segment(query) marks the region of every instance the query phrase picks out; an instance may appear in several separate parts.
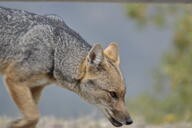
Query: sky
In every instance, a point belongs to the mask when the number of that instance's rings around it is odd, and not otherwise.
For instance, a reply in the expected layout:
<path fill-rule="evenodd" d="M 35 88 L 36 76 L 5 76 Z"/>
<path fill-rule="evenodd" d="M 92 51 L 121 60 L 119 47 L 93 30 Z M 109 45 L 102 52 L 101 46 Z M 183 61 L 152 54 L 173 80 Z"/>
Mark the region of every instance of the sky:
<path fill-rule="evenodd" d="M 171 46 L 172 32 L 169 28 L 160 29 L 152 25 L 148 25 L 145 29 L 139 29 L 137 25 L 131 19 L 126 16 L 124 7 L 122 4 L 112 3 L 73 3 L 65 2 L 61 3 L 57 2 L 58 3 L 49 2 L 45 3 L 39 2 L 35 3 L 27 2 L 26 3 L 20 2 L 0 2 L 0 6 L 12 8 L 25 10 L 42 15 L 50 14 L 54 14 L 58 15 L 63 18 L 67 25 L 76 31 L 86 40 L 91 44 L 97 43 L 101 43 L 104 48 L 112 42 L 118 42 L 120 48 L 121 68 L 124 75 L 126 81 L 127 91 L 126 100 L 128 100 L 135 96 L 139 95 L 143 92 L 148 92 L 152 90 L 153 84 L 153 78 L 152 73 L 154 69 L 158 67 L 161 61 L 162 57 Z M 44 91 L 40 104 L 40 110 L 42 115 L 55 116 L 67 118 L 71 118 L 76 117 L 83 116 L 87 114 L 97 112 L 96 108 L 89 105 L 82 101 L 77 95 L 70 92 L 54 85 L 54 86 L 47 87 Z M 7 92 L 5 86 L 3 86 L 3 80 L 1 80 L 0 91 L 0 115 L 11 116 L 18 116 L 18 111 L 16 107 Z"/>

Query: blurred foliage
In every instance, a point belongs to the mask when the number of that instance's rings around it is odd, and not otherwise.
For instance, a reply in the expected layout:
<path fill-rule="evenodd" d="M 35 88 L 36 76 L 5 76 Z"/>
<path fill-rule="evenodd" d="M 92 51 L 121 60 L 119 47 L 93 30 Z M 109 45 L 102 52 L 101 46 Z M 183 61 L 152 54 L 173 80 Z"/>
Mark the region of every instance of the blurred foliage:
<path fill-rule="evenodd" d="M 154 90 L 155 90 L 154 94 L 145 94 L 138 97 L 130 102 L 131 109 L 135 110 L 136 113 L 143 116 L 147 121 L 157 123 L 163 123 L 179 121 L 183 120 L 188 121 L 192 121 L 192 67 L 192 14 L 192 6 L 187 4 L 179 5 L 176 4 L 172 5 L 136 4 L 126 4 L 125 7 L 127 16 L 135 21 L 135 23 L 143 28 L 148 25 L 154 25 L 160 27 L 158 28 L 169 27 L 173 32 L 173 36 L 172 43 L 173 47 L 165 55 L 162 60 L 162 65 L 158 70 L 156 74 L 156 81 Z M 170 90 L 167 92 L 165 91 Z"/>

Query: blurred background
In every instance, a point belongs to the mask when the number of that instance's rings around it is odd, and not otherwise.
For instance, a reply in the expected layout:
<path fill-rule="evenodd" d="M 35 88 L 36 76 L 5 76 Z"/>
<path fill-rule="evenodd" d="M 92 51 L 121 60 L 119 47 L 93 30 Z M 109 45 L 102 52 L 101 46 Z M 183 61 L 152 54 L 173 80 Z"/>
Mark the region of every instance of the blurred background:
<path fill-rule="evenodd" d="M 99 42 L 105 47 L 111 42 L 118 42 L 120 47 L 121 63 L 121 67 L 126 81 L 127 91 L 126 100 L 129 111 L 135 119 L 140 118 L 151 124 L 157 124 L 172 123 L 180 121 L 190 122 L 192 119 L 192 104 L 191 100 L 192 94 L 192 37 L 192 10 L 191 5 L 165 4 L 133 4 L 101 3 L 71 3 L 37 2 L 39 3 L 23 2 L 0 2 L 0 6 L 25 10 L 43 15 L 50 14 L 56 14 L 63 18 L 66 24 L 78 32 L 86 40 L 91 44 Z M 98 117 L 98 110 L 94 107 L 85 103 L 77 96 L 71 92 L 55 86 L 50 86 L 45 89 L 40 103 L 40 110 L 43 116 L 49 116 L 58 117 L 66 119 L 71 119 L 89 116 Z M 0 88 L 0 116 L 14 117 L 18 116 L 19 112 L 9 96 L 3 83 L 3 79 L 1 77 Z"/>

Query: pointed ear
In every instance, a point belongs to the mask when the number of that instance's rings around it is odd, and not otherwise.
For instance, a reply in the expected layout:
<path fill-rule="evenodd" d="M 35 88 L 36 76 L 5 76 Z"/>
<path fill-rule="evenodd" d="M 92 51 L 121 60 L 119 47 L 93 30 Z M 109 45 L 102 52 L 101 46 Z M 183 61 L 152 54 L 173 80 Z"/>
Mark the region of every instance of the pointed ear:
<path fill-rule="evenodd" d="M 88 64 L 92 65 L 93 66 L 98 66 L 103 60 L 103 49 L 101 45 L 102 44 L 95 44 L 91 49 L 89 52 L 88 57 L 87 55 Z"/>
<path fill-rule="evenodd" d="M 119 51 L 118 44 L 116 43 L 112 43 L 104 50 L 104 54 L 110 59 L 114 62 L 118 64 L 120 63 L 119 55 Z"/>

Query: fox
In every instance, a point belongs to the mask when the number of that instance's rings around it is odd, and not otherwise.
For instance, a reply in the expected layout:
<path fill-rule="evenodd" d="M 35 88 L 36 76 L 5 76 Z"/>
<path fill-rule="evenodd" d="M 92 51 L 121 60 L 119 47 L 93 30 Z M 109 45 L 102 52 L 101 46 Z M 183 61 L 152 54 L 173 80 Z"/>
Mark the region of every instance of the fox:
<path fill-rule="evenodd" d="M 6 8 L 7 7 L 0 7 L 0 74 L 3 76 L 5 85 L 11 97 L 22 115 L 22 117 L 9 123 L 7 127 L 10 128 L 35 128 L 37 125 L 40 118 L 40 113 L 38 110 L 38 105 L 43 89 L 49 85 L 53 84 L 70 91 L 78 95 L 88 103 L 96 106 L 115 127 L 120 127 L 124 125 L 129 125 L 133 123 L 133 121 L 127 109 L 125 102 L 126 87 L 124 77 L 121 72 L 120 65 L 119 48 L 118 43 L 112 42 L 109 46 L 104 49 L 100 43 L 90 44 L 86 41 L 76 32 L 65 24 L 64 20 L 60 17 L 56 15 L 40 15 L 23 10 Z"/>

